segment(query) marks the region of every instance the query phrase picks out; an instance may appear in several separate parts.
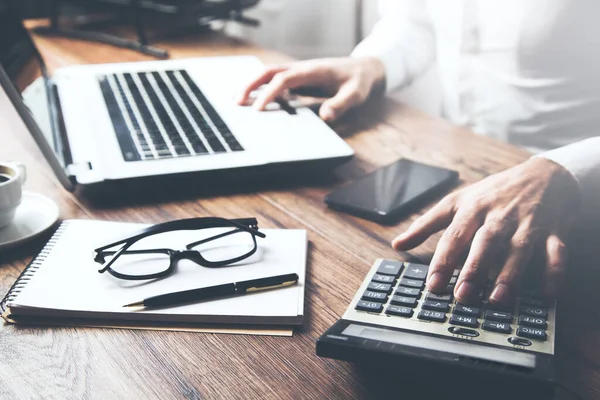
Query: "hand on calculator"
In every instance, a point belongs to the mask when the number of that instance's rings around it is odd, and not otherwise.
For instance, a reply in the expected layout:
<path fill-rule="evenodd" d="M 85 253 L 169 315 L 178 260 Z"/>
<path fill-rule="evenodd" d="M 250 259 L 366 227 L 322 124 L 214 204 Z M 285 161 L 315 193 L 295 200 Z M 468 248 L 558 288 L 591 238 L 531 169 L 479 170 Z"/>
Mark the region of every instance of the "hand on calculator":
<path fill-rule="evenodd" d="M 458 301 L 467 304 L 472 301 L 487 278 L 489 269 L 500 269 L 488 300 L 498 304 L 509 303 L 514 296 L 520 279 L 534 252 L 541 251 L 545 252 L 546 265 L 543 286 L 546 295 L 555 296 L 564 277 L 567 255 L 565 241 L 570 227 L 579 210 L 580 195 L 577 181 L 568 171 L 558 164 L 543 158 L 533 158 L 528 161 L 450 194 L 412 224 L 408 230 L 394 239 L 392 245 L 397 250 L 409 250 L 419 245 L 436 232 L 445 229 L 435 251 L 427 277 L 427 286 L 432 292 L 444 290 L 455 268 L 460 268 L 464 255 L 468 253 L 453 293 Z M 495 265 L 499 259 L 504 261 L 502 265 Z"/>

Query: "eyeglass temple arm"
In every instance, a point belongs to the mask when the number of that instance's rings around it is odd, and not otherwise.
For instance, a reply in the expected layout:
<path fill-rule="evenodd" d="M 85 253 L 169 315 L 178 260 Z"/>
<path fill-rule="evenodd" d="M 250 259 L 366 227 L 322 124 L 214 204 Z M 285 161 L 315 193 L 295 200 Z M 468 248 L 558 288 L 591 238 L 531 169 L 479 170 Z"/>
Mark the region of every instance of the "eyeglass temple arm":
<path fill-rule="evenodd" d="M 239 229 L 234 229 L 234 230 L 220 234 L 191 243 L 187 245 L 186 244 L 186 249 L 190 249 L 195 246 L 215 240 L 238 232 L 243 232 L 243 230 Z"/>
<path fill-rule="evenodd" d="M 164 248 L 166 249 L 158 249 L 136 250 L 126 250 L 121 253 L 122 254 L 153 254 L 157 253 L 164 254 L 169 254 L 173 252 L 173 250 Z M 98 254 L 97 258 L 100 258 L 98 257 L 99 255 L 106 256 L 110 256 L 115 254 L 119 251 L 98 251 L 97 254 Z M 95 260 L 98 262 L 102 262 L 103 263 L 105 261 L 99 261 Z"/>
<path fill-rule="evenodd" d="M 246 231 L 262 238 L 267 236 L 257 229 L 258 222 L 256 218 L 227 219 L 211 217 L 204 218 L 194 218 L 183 220 L 172 221 L 156 225 L 146 228 L 140 233 L 100 247 L 95 250 L 98 253 L 103 252 L 108 249 L 118 245 L 125 244 L 129 242 L 133 242 L 147 236 L 164 232 L 176 229 L 191 229 L 202 219 L 203 225 L 199 228 L 194 229 L 201 229 L 219 227 L 231 227 L 231 225 L 238 227 L 238 229 Z"/>

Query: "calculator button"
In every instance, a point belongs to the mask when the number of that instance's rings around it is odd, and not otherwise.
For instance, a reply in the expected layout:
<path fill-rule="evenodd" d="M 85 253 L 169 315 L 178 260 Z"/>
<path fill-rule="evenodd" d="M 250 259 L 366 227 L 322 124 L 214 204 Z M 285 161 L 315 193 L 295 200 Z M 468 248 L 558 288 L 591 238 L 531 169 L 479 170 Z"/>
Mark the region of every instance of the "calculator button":
<path fill-rule="evenodd" d="M 518 323 L 519 325 L 523 325 L 535 328 L 547 329 L 547 323 L 545 319 L 544 318 L 528 316 L 522 316 L 519 316 Z"/>
<path fill-rule="evenodd" d="M 384 260 L 378 268 L 377 271 L 378 274 L 391 275 L 397 277 L 401 274 L 403 267 L 403 263 L 396 261 Z"/>
<path fill-rule="evenodd" d="M 477 331 L 470 329 L 463 328 L 455 326 L 453 326 L 448 328 L 449 333 L 460 335 L 472 337 L 477 337 L 480 335 Z"/>
<path fill-rule="evenodd" d="M 385 303 L 388 299 L 388 295 L 385 293 L 369 291 L 365 291 L 362 296 L 361 299 L 367 301 L 373 301 Z"/>
<path fill-rule="evenodd" d="M 425 300 L 422 305 L 423 310 L 424 309 L 438 311 L 446 312 L 449 310 L 449 306 L 448 302 L 435 301 L 429 300 Z"/>
<path fill-rule="evenodd" d="M 520 300 L 521 305 L 527 305 L 537 307 L 547 307 L 548 305 L 546 301 L 542 299 L 527 297 L 522 297 Z"/>
<path fill-rule="evenodd" d="M 459 303 L 457 303 L 454 308 L 453 314 L 454 313 L 455 314 L 467 316 L 479 317 L 480 313 L 480 309 L 476 307 L 468 306 L 463 305 Z"/>
<path fill-rule="evenodd" d="M 460 273 L 461 270 L 459 269 L 455 269 L 453 272 L 452 277 L 458 277 Z"/>
<path fill-rule="evenodd" d="M 400 286 L 409 287 L 421 289 L 424 287 L 424 282 L 420 280 L 402 278 L 399 284 Z"/>
<path fill-rule="evenodd" d="M 389 305 L 391 306 L 388 306 L 385 312 L 386 314 L 405 317 L 412 317 L 413 313 L 413 309 L 408 307 L 399 306 L 393 305 Z"/>
<path fill-rule="evenodd" d="M 449 285 L 455 285 L 457 281 L 457 277 L 451 277 L 450 282 L 449 280 Z"/>
<path fill-rule="evenodd" d="M 428 272 L 428 266 L 420 264 L 416 264 L 410 263 L 406 269 L 404 276 L 405 278 L 421 280 L 425 280 Z"/>
<path fill-rule="evenodd" d="M 400 305 L 414 308 L 417 304 L 417 299 L 412 297 L 398 296 L 394 295 L 396 296 L 393 296 L 390 302 L 395 305 Z"/>
<path fill-rule="evenodd" d="M 395 293 L 395 295 L 411 297 L 419 298 L 421 294 L 421 290 L 420 290 L 416 288 L 402 287 L 398 287 Z"/>
<path fill-rule="evenodd" d="M 374 274 L 373 278 L 372 276 L 372 281 L 376 282 L 393 284 L 396 280 L 396 278 L 395 276 L 379 274 Z"/>
<path fill-rule="evenodd" d="M 476 328 L 478 326 L 478 322 L 476 317 L 468 316 L 452 315 L 449 321 L 450 324 Z"/>
<path fill-rule="evenodd" d="M 546 318 L 547 316 L 547 311 L 546 309 L 532 306 L 522 306 L 519 311 L 520 311 L 520 314 L 528 315 L 538 317 Z"/>
<path fill-rule="evenodd" d="M 487 321 L 487 320 L 482 323 L 482 329 L 490 331 L 505 333 L 509 333 L 511 332 L 511 328 L 510 324 L 506 323 Z"/>
<path fill-rule="evenodd" d="M 450 302 L 452 299 L 452 295 L 450 294 L 445 294 L 441 295 L 435 294 L 430 292 L 431 293 L 427 293 L 425 300 L 440 301 Z"/>
<path fill-rule="evenodd" d="M 368 285 L 367 290 L 372 291 L 381 292 L 389 294 L 390 293 L 392 289 L 392 285 L 383 283 L 374 282 L 370 282 Z"/>
<path fill-rule="evenodd" d="M 383 309 L 383 305 L 381 303 L 370 301 L 366 301 L 362 300 L 357 303 L 357 304 L 355 308 L 358 310 L 372 312 L 380 313 Z"/>
<path fill-rule="evenodd" d="M 510 324 L 512 321 L 512 313 L 508 312 L 493 310 L 486 310 L 484 317 L 487 320 L 502 322 L 506 322 Z"/>
<path fill-rule="evenodd" d="M 454 291 L 455 285 L 451 284 L 448 284 L 443 291 L 443 294 L 452 294 Z"/>
<path fill-rule="evenodd" d="M 518 327 L 517 332 L 517 336 L 530 338 L 542 341 L 546 341 L 546 334 L 545 330 L 536 328 L 524 327 Z"/>
<path fill-rule="evenodd" d="M 509 337 L 508 339 L 509 343 L 510 343 L 517 346 L 525 346 L 523 347 L 531 346 L 532 344 L 532 342 L 526 339 L 521 338 L 517 337 Z"/>
<path fill-rule="evenodd" d="M 445 313 L 437 311 L 423 310 L 417 315 L 419 319 L 432 321 L 439 322 L 444 322 L 446 318 Z"/>

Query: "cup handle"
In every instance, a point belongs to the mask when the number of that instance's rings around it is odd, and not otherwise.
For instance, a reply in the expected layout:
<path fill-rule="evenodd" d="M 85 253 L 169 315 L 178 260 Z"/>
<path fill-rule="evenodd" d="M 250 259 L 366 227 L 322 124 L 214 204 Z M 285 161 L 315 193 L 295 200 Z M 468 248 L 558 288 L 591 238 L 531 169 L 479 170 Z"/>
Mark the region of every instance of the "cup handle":
<path fill-rule="evenodd" d="M 13 168 L 19 171 L 19 179 L 22 186 L 26 181 L 27 176 L 26 169 L 25 165 L 21 163 L 16 162 L 12 162 L 11 165 Z"/>

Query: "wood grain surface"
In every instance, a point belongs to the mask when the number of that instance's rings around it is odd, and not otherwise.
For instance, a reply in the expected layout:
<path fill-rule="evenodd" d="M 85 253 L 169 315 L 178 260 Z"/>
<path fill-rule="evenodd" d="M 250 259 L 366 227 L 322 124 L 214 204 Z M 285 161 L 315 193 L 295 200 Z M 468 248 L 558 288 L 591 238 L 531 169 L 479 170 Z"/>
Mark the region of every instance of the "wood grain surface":
<path fill-rule="evenodd" d="M 402 258 L 390 246 L 391 239 L 432 204 L 423 207 L 394 226 L 384 226 L 329 210 L 322 200 L 330 190 L 403 157 L 459 170 L 462 186 L 525 160 L 530 154 L 512 146 L 471 133 L 389 100 L 375 99 L 332 126 L 353 148 L 357 155 L 352 161 L 324 176 L 262 181 L 223 190 L 194 190 L 194 180 L 187 182 L 188 189 L 148 197 L 111 199 L 99 203 L 64 191 L 23 126 L 7 122 L 10 109 L 5 99 L 0 104 L 0 158 L 24 161 L 30 174 L 25 189 L 49 196 L 60 206 L 61 218 L 85 218 L 152 223 L 180 218 L 204 216 L 241 217 L 256 216 L 263 228 L 306 228 L 310 241 L 304 324 L 290 338 L 108 329 L 25 327 L 0 324 L 0 398 L 116 398 L 339 399 L 396 398 L 427 397 L 427 390 L 394 391 L 362 367 L 315 356 L 315 340 L 342 315 L 375 258 Z M 600 399 L 600 313 L 598 309 L 599 268 L 593 268 L 595 251 L 581 251 L 574 254 L 565 300 L 560 304 L 557 340 L 558 399 Z M 147 56 L 113 47 L 68 39 L 34 37 L 51 68 L 76 64 L 150 60 Z M 267 63 L 290 61 L 287 57 L 213 33 L 159 41 L 157 45 L 170 50 L 172 58 L 240 54 L 255 54 Z M 24 267 L 43 245 L 47 235 L 20 248 L 0 253 L 0 296 L 6 293 Z M 410 254 L 427 260 L 435 247 L 438 235 Z M 584 232 L 583 237 L 588 239 L 592 233 Z M 448 394 L 459 393 L 450 387 Z"/>

